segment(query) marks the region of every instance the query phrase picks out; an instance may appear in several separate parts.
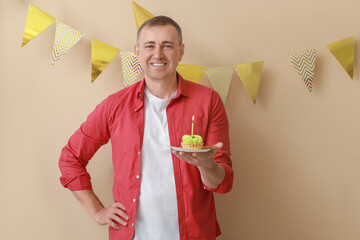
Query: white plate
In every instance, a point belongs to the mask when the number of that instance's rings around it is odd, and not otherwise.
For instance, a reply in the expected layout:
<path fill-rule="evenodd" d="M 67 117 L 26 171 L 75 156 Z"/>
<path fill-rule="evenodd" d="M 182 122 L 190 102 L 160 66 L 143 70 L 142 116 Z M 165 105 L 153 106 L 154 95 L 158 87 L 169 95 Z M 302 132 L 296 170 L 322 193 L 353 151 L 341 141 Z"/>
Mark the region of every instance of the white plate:
<path fill-rule="evenodd" d="M 170 146 L 169 147 L 176 151 L 189 152 L 207 152 L 211 150 L 212 149 L 187 149 L 178 147 Z"/>

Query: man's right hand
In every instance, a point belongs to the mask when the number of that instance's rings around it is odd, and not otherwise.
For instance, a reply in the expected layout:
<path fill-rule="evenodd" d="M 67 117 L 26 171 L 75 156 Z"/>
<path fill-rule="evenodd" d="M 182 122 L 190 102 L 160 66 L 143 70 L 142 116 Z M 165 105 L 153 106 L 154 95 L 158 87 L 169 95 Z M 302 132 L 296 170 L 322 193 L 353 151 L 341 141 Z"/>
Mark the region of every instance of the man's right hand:
<path fill-rule="evenodd" d="M 113 228 L 118 230 L 120 229 L 119 224 L 123 226 L 127 226 L 128 222 L 127 222 L 129 219 L 125 208 L 121 203 L 117 202 L 107 208 L 103 208 L 96 212 L 93 216 L 94 220 L 99 224 L 101 225 L 105 225 L 107 224 Z"/>
<path fill-rule="evenodd" d="M 77 191 L 72 191 L 73 194 L 78 201 L 86 210 L 97 223 L 101 225 L 105 225 L 107 224 L 116 230 L 120 230 L 119 224 L 123 226 L 127 226 L 129 219 L 125 208 L 121 203 L 117 202 L 106 208 L 103 205 L 93 191 L 94 190 L 81 190 Z"/>

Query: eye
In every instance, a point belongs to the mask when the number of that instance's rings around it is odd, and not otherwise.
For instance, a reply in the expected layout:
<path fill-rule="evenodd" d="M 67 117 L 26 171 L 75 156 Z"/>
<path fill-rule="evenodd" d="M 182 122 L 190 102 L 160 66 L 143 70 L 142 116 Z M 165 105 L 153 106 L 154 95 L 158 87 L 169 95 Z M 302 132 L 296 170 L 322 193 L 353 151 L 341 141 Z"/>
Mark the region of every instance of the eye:
<path fill-rule="evenodd" d="M 145 45 L 146 50 L 147 49 L 149 49 L 153 48 L 153 45 Z"/>
<path fill-rule="evenodd" d="M 164 48 L 171 49 L 172 47 L 172 45 L 164 45 Z"/>

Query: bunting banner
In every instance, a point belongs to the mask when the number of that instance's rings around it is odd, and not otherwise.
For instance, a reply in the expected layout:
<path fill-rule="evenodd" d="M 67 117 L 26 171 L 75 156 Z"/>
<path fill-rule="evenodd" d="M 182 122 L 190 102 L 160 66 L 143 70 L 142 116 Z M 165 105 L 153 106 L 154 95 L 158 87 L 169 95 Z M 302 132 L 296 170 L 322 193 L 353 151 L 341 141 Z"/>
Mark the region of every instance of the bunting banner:
<path fill-rule="evenodd" d="M 59 21 L 55 21 L 57 22 L 55 37 L 54 48 L 52 62 L 53 65 L 64 55 L 82 38 L 86 35 L 82 33 Z"/>
<path fill-rule="evenodd" d="M 354 59 L 355 47 L 355 43 L 354 36 L 332 43 L 327 45 L 328 48 L 342 66 L 351 78 L 352 80 L 353 78 Z"/>
<path fill-rule="evenodd" d="M 230 85 L 233 72 L 233 67 L 231 66 L 227 66 L 223 67 L 218 67 L 206 68 L 205 71 L 209 79 L 214 90 L 218 92 L 224 104 L 226 104 L 225 103 Z"/>
<path fill-rule="evenodd" d="M 236 71 L 248 92 L 252 99 L 254 103 L 255 104 L 258 93 L 263 67 L 263 61 L 257 61 L 259 62 L 254 62 L 242 64 L 239 64 L 234 66 Z"/>
<path fill-rule="evenodd" d="M 288 56 L 291 63 L 296 70 L 304 81 L 304 82 L 306 86 L 309 90 L 311 93 L 314 77 L 315 64 L 316 54 L 316 49 L 312 49 L 310 50 L 301 52 L 293 54 L 292 54 Z"/>
<path fill-rule="evenodd" d="M 135 19 L 137 27 L 138 30 L 142 24 L 146 21 L 156 16 L 154 15 L 139 5 L 133 1 L 132 2 L 132 3 Z"/>
<path fill-rule="evenodd" d="M 177 70 L 181 76 L 185 79 L 196 83 L 200 83 L 204 73 L 204 66 L 200 66 L 184 64 L 180 64 L 177 66 Z"/>
<path fill-rule="evenodd" d="M 54 22 L 55 22 L 55 18 L 54 18 L 41 10 L 32 4 L 30 4 L 24 32 L 23 39 L 21 47 L 25 46 L 26 44 L 34 38 L 40 33 L 48 27 Z"/>
<path fill-rule="evenodd" d="M 200 83 L 205 71 L 210 81 L 212 86 L 220 95 L 224 104 L 227 97 L 231 82 L 234 67 L 237 73 L 255 104 L 259 89 L 264 61 L 254 62 L 223 67 L 209 67 L 184 64 L 177 65 L 177 71 L 186 79 L 196 83 Z M 49 15 L 32 4 L 30 4 L 21 48 L 38 35 L 56 20 L 56 29 L 52 61 L 53 65 L 74 46 L 79 41 L 86 35 L 72 28 Z M 92 39 L 92 56 L 91 83 L 98 77 L 120 52 L 121 54 L 123 78 L 125 86 L 129 86 L 137 80 L 142 70 L 140 65 L 136 57 L 133 53 L 121 50 L 102 42 Z M 293 66 L 300 75 L 308 89 L 311 93 L 314 77 L 316 54 L 317 49 L 310 50 L 289 55 L 288 58 Z M 355 44 L 354 36 L 326 45 L 328 48 L 352 79 L 354 66 Z M 145 21 L 155 16 L 133 1 L 132 2 L 136 23 L 138 28 Z"/>
<path fill-rule="evenodd" d="M 141 67 L 134 53 L 126 51 L 121 51 L 121 55 L 123 71 L 123 78 L 125 86 L 128 86 L 134 83 L 136 83 L 135 82 L 142 71 Z"/>
<path fill-rule="evenodd" d="M 117 48 L 97 40 L 93 39 L 92 40 L 92 54 L 91 59 L 92 63 L 91 76 L 91 82 L 92 84 L 95 80 L 101 73 L 110 63 L 120 51 L 121 50 Z"/>

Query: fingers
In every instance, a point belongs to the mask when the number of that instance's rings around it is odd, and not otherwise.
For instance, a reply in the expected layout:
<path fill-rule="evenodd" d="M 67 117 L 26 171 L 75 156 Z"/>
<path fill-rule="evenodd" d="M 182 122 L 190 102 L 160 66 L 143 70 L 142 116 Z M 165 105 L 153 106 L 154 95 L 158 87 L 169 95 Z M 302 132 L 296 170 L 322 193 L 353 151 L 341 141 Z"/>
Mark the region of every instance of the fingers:
<path fill-rule="evenodd" d="M 129 220 L 129 218 L 125 211 L 127 210 L 125 208 L 121 203 L 117 202 L 113 204 L 112 204 L 110 208 L 111 208 L 111 215 L 109 216 L 111 219 L 109 223 L 110 227 L 115 221 L 115 225 L 118 227 L 117 223 L 121 224 L 123 226 L 127 226 L 127 220 Z M 120 228 L 115 228 L 118 229 Z"/>
<path fill-rule="evenodd" d="M 124 220 L 117 215 L 116 214 L 112 214 L 114 215 L 111 215 L 111 219 L 109 223 L 110 227 L 112 222 L 113 223 L 118 227 L 118 228 L 115 229 L 119 229 L 119 227 L 117 224 L 118 223 L 122 225 L 123 226 L 127 226 L 127 221 Z"/>
<path fill-rule="evenodd" d="M 107 224 L 113 228 L 119 231 L 120 227 L 119 225 L 126 226 L 128 225 L 129 216 L 126 213 L 126 209 L 121 203 L 117 202 L 106 208 L 105 208 L 99 211 L 97 217 L 98 221 L 97 222 L 101 225 L 103 225 Z"/>
<path fill-rule="evenodd" d="M 126 211 L 125 207 L 119 202 L 116 202 L 111 205 L 111 206 L 115 208 L 119 208 L 123 210 L 124 211 Z"/>
<path fill-rule="evenodd" d="M 216 147 L 216 151 L 217 151 L 223 147 L 223 143 L 221 142 L 219 142 L 214 145 Z"/>

